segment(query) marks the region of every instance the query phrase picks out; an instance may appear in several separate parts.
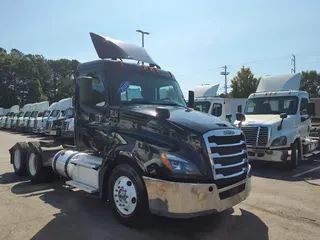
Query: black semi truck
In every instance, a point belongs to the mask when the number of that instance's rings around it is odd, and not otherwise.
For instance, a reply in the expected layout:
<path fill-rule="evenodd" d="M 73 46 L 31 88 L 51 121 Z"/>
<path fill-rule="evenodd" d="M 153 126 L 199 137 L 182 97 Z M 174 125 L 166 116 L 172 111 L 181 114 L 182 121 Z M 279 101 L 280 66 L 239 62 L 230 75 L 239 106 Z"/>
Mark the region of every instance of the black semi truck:
<path fill-rule="evenodd" d="M 56 141 L 18 142 L 9 150 L 15 174 L 28 175 L 32 183 L 50 182 L 59 179 L 65 180 L 66 184 L 80 189 L 86 192 L 99 195 L 104 200 L 109 201 L 116 218 L 123 224 L 135 226 L 142 223 L 150 213 L 169 217 L 186 218 L 220 212 L 245 200 L 251 192 L 251 167 L 248 161 L 245 138 L 241 130 L 213 116 L 193 110 L 194 100 L 194 93 L 189 90 L 188 107 L 177 81 L 171 72 L 163 70 L 153 61 L 144 48 L 92 33 L 90 35 L 100 60 L 79 64 L 76 75 L 74 106 L 75 122 L 74 145 L 63 145 Z"/>

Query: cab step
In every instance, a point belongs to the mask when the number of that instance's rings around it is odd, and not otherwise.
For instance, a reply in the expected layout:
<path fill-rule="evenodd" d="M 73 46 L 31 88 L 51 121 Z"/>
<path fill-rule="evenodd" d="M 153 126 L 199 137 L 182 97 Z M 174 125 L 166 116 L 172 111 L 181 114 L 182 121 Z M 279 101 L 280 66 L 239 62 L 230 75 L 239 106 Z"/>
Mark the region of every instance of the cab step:
<path fill-rule="evenodd" d="M 319 150 L 315 150 L 317 151 L 314 151 L 310 153 L 304 154 L 303 156 L 305 161 L 306 160 L 310 157 L 313 156 L 314 156 L 319 154 L 320 152 Z"/>
<path fill-rule="evenodd" d="M 88 193 L 93 194 L 98 192 L 99 190 L 97 189 L 82 183 L 74 180 L 69 180 L 71 181 L 67 181 L 66 184 L 80 189 Z"/>

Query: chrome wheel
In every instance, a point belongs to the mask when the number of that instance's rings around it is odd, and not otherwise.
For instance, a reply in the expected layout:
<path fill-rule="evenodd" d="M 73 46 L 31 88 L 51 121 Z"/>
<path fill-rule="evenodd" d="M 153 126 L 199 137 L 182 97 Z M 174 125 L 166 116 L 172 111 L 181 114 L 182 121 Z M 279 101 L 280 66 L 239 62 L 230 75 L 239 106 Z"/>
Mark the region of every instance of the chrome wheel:
<path fill-rule="evenodd" d="M 36 174 L 37 170 L 37 166 L 36 155 L 33 153 L 31 153 L 28 160 L 28 166 L 30 175 L 34 176 Z"/>
<path fill-rule="evenodd" d="M 14 156 L 14 164 L 16 169 L 19 170 L 21 166 L 21 153 L 19 148 L 18 147 L 15 151 Z"/>
<path fill-rule="evenodd" d="M 137 194 L 136 189 L 133 183 L 128 177 L 122 176 L 116 180 L 114 185 L 113 188 L 113 194 L 114 202 L 119 212 L 124 215 L 129 215 L 133 213 L 136 208 L 137 204 Z"/>

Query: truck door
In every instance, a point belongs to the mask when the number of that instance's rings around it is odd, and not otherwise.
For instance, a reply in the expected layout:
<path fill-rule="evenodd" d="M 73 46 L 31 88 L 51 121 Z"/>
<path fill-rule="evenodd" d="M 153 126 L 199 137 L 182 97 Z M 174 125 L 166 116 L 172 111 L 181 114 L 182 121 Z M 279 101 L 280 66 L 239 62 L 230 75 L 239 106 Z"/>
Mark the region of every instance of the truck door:
<path fill-rule="evenodd" d="M 97 69 L 91 70 L 87 72 L 81 72 L 77 80 L 76 90 L 75 107 L 75 143 L 78 148 L 83 149 L 94 149 L 99 151 L 102 150 L 103 152 L 104 142 L 103 137 L 104 135 L 103 130 L 105 126 L 106 122 L 101 121 L 104 119 L 107 119 L 108 111 L 108 101 L 106 88 L 104 78 L 104 74 Z M 91 77 L 84 80 L 83 77 Z"/>
<path fill-rule="evenodd" d="M 299 133 L 301 137 L 306 137 L 310 134 L 309 133 L 311 125 L 311 119 L 309 115 L 308 114 L 307 107 L 308 109 L 308 98 L 302 97 L 304 98 L 301 98 L 299 113 L 300 113 L 300 118 L 298 121 L 300 120 L 300 124 L 298 125 Z"/>

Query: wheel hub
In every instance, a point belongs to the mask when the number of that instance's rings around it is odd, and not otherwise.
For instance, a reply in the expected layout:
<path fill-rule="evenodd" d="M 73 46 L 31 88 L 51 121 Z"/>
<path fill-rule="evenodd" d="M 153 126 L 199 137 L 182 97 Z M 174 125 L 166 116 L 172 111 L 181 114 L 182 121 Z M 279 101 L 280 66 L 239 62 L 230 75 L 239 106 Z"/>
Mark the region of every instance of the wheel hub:
<path fill-rule="evenodd" d="M 137 204 L 137 194 L 134 185 L 131 180 L 127 177 L 122 176 L 118 178 L 115 182 L 113 191 L 114 199 L 115 204 L 120 213 L 127 215 L 131 214 L 135 209 Z"/>
<path fill-rule="evenodd" d="M 20 169 L 21 163 L 21 157 L 20 150 L 18 149 L 16 149 L 14 155 L 14 164 L 16 168 L 16 169 Z"/>

